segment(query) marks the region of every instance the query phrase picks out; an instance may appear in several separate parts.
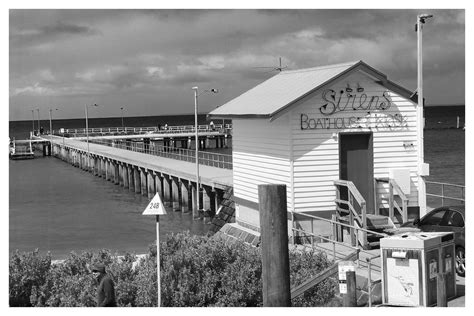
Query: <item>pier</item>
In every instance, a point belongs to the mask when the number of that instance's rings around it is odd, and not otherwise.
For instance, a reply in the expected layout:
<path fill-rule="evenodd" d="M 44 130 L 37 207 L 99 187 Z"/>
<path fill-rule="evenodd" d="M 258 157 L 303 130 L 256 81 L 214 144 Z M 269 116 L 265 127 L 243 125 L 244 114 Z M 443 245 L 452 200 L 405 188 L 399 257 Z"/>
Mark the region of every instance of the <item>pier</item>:
<path fill-rule="evenodd" d="M 193 132 L 183 128 L 178 131 L 174 130 L 159 130 L 151 131 L 143 128 L 141 133 L 136 132 L 117 136 L 117 129 L 96 129 L 90 131 L 92 135 L 87 143 L 83 130 L 75 130 L 76 137 L 63 137 L 55 135 L 43 135 L 35 141 L 45 144 L 45 148 L 50 146 L 52 155 L 105 180 L 124 187 L 131 191 L 151 198 L 158 192 L 163 198 L 165 205 L 176 211 L 199 213 L 200 216 L 211 217 L 217 213 L 224 198 L 225 192 L 233 188 L 232 169 L 224 167 L 224 156 L 216 153 L 200 152 L 204 156 L 199 155 L 200 167 L 200 191 L 196 188 L 195 156 L 190 153 L 195 151 L 190 149 Z M 216 148 L 223 147 L 227 144 L 228 131 L 222 129 L 216 130 L 199 129 L 200 149 L 208 148 L 212 143 Z M 196 204 L 196 195 L 198 191 L 201 209 Z M 162 142 L 168 146 L 159 145 L 157 141 Z M 185 157 L 177 160 L 176 156 Z"/>

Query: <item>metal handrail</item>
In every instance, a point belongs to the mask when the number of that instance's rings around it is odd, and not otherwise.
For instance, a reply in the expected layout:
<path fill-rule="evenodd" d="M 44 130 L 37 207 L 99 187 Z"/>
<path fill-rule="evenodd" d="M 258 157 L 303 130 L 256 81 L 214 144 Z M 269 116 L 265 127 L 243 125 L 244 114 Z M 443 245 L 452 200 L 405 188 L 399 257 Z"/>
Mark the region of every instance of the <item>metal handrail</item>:
<path fill-rule="evenodd" d="M 463 185 L 453 184 L 441 182 L 427 181 L 425 181 L 425 184 L 428 184 L 441 185 L 441 193 L 440 195 L 426 192 L 428 193 L 425 195 L 434 197 L 441 198 L 441 206 L 445 206 L 445 199 L 452 200 L 460 201 L 463 204 L 465 204 L 465 186 Z M 454 197 L 445 195 L 445 187 L 450 187 L 457 188 L 461 189 L 461 198 L 457 197 Z"/>
<path fill-rule="evenodd" d="M 190 162 L 195 162 L 195 151 L 183 148 L 177 148 L 168 146 L 156 145 L 152 146 L 148 144 L 132 142 L 120 141 L 109 142 L 101 140 L 93 140 L 91 142 L 112 147 L 138 152 L 144 153 L 157 156 Z M 199 151 L 199 164 L 226 169 L 232 169 L 233 166 L 232 161 L 232 155 L 223 154 L 211 152 Z"/>
<path fill-rule="evenodd" d="M 172 126 L 157 128 L 159 127 L 123 127 L 89 128 L 88 127 L 87 132 L 91 134 L 94 133 L 136 133 L 138 134 L 152 132 L 159 134 L 163 134 L 176 133 L 176 134 L 194 132 L 196 127 L 193 125 L 182 125 L 180 126 Z M 220 131 L 230 133 L 232 130 L 232 124 L 214 124 L 213 126 L 209 124 L 210 125 L 198 125 L 198 131 Z M 74 129 L 64 129 L 64 133 L 71 134 L 86 134 L 86 129 L 84 128 Z M 58 135 L 62 135 L 59 130 L 53 130 L 53 134 Z"/>
<path fill-rule="evenodd" d="M 295 238 L 294 236 L 294 232 L 298 232 L 304 234 L 303 238 L 304 237 L 311 236 L 311 245 L 314 246 L 314 239 L 317 238 L 333 243 L 333 257 L 336 258 L 336 253 L 335 246 L 336 244 L 369 254 L 371 253 L 359 247 L 359 243 L 355 246 L 334 240 L 335 236 L 332 236 L 332 239 L 324 236 L 320 234 L 316 234 L 311 227 L 311 232 L 299 229 L 295 227 L 294 219 L 292 216 L 292 223 L 293 243 Z M 309 214 L 302 212 L 297 214 L 297 216 L 305 217 L 318 220 L 324 221 L 329 223 L 333 225 L 338 225 L 351 228 L 355 230 L 358 236 L 359 232 L 360 231 L 384 237 L 390 236 L 388 234 L 377 232 L 362 228 L 352 225 L 343 223 L 314 215 Z M 359 267 L 359 258 L 357 263 Z M 319 247 L 318 245 L 315 246 Z"/>
<path fill-rule="evenodd" d="M 368 303 L 369 307 L 372 307 L 372 279 L 371 275 L 372 271 L 372 260 L 377 258 L 381 257 L 380 253 L 379 255 L 371 257 L 367 257 L 366 260 L 368 267 L 368 280 L 367 284 L 368 288 Z"/>
<path fill-rule="evenodd" d="M 329 219 L 313 215 L 305 213 L 306 212 L 300 212 L 296 214 L 299 216 L 301 216 L 300 215 L 319 220 L 322 220 L 330 223 L 337 224 L 342 226 L 351 227 L 358 230 L 363 231 L 367 233 L 379 235 L 383 237 L 385 237 L 389 236 L 388 234 L 374 231 L 367 229 L 353 226 L 353 225 L 343 223 Z"/>
<path fill-rule="evenodd" d="M 363 229 L 367 227 L 366 208 L 366 202 L 352 181 L 344 180 L 335 180 L 334 184 L 336 187 L 337 196 L 335 200 L 336 204 L 338 203 L 342 203 L 348 206 L 349 210 L 349 218 L 351 223 L 353 223 L 355 218 L 361 225 Z M 345 186 L 348 191 L 348 200 L 344 200 L 340 199 L 340 191 L 339 186 Z M 354 197 L 360 207 L 361 214 L 358 213 L 353 206 L 353 197 Z M 362 239 L 363 246 L 366 246 L 367 240 L 366 233 L 363 233 Z M 355 232 L 351 228 L 351 239 Z M 358 241 L 360 235 L 356 234 Z"/>
<path fill-rule="evenodd" d="M 408 199 L 404 193 L 394 179 L 389 179 L 390 191 L 390 206 L 389 204 L 390 209 L 389 211 L 391 215 L 390 218 L 393 218 L 393 214 L 394 206 L 397 211 L 402 215 L 402 220 L 404 223 L 408 221 L 407 204 Z M 402 208 L 400 208 L 400 207 L 393 197 L 393 189 L 397 195 L 401 198 L 402 202 Z"/>

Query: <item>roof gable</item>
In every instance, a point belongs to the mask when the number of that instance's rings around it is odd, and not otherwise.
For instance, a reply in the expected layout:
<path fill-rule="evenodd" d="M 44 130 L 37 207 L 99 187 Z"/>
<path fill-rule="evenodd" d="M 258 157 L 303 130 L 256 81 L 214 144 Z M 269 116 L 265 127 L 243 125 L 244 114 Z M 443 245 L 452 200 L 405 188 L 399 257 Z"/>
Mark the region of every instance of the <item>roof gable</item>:
<path fill-rule="evenodd" d="M 296 102 L 307 95 L 325 87 L 331 84 L 340 78 L 358 70 L 362 71 L 369 76 L 373 77 L 377 83 L 383 85 L 409 99 L 412 92 L 389 81 L 385 75 L 361 61 L 347 63 L 304 69 L 288 71 L 283 71 L 258 85 L 209 113 L 208 116 L 217 118 L 222 117 L 247 117 L 274 118 L 280 115 L 284 112 Z"/>

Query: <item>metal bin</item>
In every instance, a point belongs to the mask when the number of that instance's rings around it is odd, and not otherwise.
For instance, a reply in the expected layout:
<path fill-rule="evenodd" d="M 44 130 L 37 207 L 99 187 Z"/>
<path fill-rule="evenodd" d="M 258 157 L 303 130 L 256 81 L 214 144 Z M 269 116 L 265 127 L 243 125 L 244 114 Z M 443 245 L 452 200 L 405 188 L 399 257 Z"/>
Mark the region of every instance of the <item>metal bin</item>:
<path fill-rule="evenodd" d="M 382 302 L 387 305 L 406 306 L 432 306 L 437 304 L 437 274 L 446 272 L 446 295 L 448 300 L 456 296 L 455 250 L 453 233 L 423 232 L 409 232 L 380 239 L 380 245 L 382 265 Z"/>

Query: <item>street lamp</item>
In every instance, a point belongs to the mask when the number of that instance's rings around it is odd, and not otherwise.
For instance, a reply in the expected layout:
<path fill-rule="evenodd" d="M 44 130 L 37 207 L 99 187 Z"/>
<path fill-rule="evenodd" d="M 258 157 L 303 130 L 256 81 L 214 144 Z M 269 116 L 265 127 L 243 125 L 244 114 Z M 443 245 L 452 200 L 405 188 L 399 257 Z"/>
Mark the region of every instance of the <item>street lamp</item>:
<path fill-rule="evenodd" d="M 121 116 L 122 130 L 124 128 L 124 124 L 123 113 L 123 109 L 125 108 L 121 107 L 120 110 L 121 108 Z"/>
<path fill-rule="evenodd" d="M 87 154 L 87 164 L 88 172 L 90 169 L 90 156 L 89 141 L 88 124 L 88 106 L 89 105 L 85 104 L 85 108 L 86 126 L 86 130 Z M 92 106 L 99 106 L 96 104 L 92 104 Z"/>
<path fill-rule="evenodd" d="M 50 130 L 50 135 L 52 135 L 52 111 L 53 111 L 50 107 L 49 111 L 50 115 L 50 128 L 49 132 Z M 56 111 L 59 109 L 55 109 Z"/>
<path fill-rule="evenodd" d="M 199 165 L 199 161 L 198 156 L 199 152 L 199 148 L 198 125 L 198 97 L 202 94 L 207 92 L 218 93 L 218 89 L 213 89 L 205 90 L 200 93 L 198 93 L 198 87 L 196 86 L 191 89 L 194 90 L 195 112 L 195 152 L 196 160 L 195 158 L 196 166 L 196 207 L 199 211 L 200 208 L 199 201 L 200 186 Z M 193 207 L 193 219 L 195 216 L 195 210 Z"/>
<path fill-rule="evenodd" d="M 32 129 L 33 127 L 32 132 L 34 136 L 35 127 L 34 124 L 34 109 L 31 110 L 32 114 Z"/>
<path fill-rule="evenodd" d="M 420 215 L 426 214 L 426 189 L 422 170 L 424 163 L 424 139 L 423 132 L 424 126 L 423 109 L 424 105 L 423 86 L 423 78 L 422 69 L 423 65 L 422 42 L 422 30 L 426 20 L 433 17 L 433 15 L 425 14 L 421 14 L 417 16 L 416 32 L 417 30 L 417 61 L 418 59 L 417 68 L 417 90 L 418 94 L 417 107 L 417 111 L 418 131 L 417 135 L 418 149 L 418 182 L 420 197 L 419 199 Z"/>
<path fill-rule="evenodd" d="M 36 109 L 38 113 L 38 135 L 41 135 L 40 122 L 40 115 L 39 108 Z"/>

